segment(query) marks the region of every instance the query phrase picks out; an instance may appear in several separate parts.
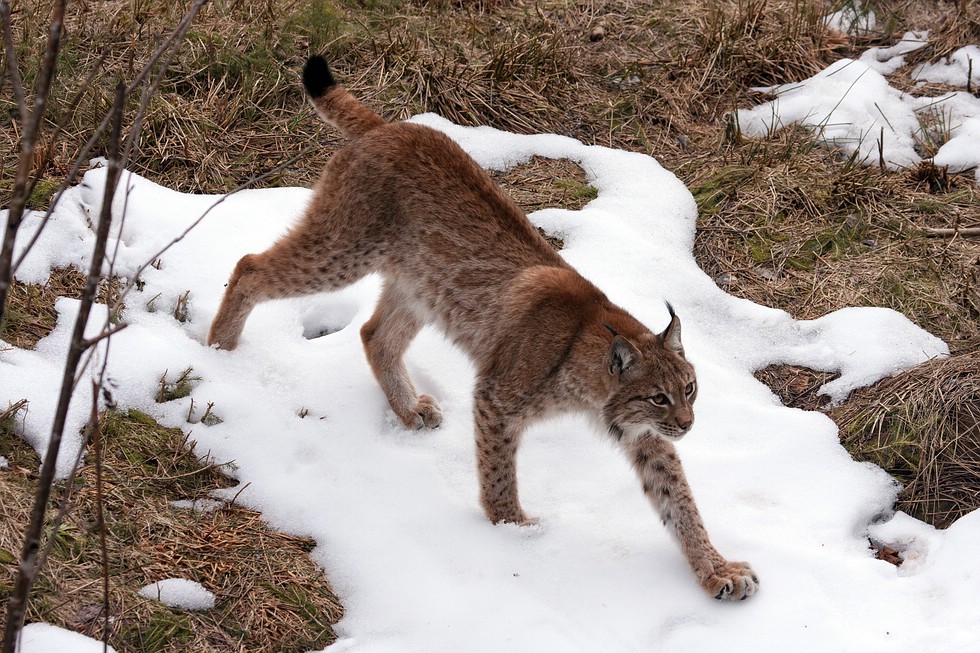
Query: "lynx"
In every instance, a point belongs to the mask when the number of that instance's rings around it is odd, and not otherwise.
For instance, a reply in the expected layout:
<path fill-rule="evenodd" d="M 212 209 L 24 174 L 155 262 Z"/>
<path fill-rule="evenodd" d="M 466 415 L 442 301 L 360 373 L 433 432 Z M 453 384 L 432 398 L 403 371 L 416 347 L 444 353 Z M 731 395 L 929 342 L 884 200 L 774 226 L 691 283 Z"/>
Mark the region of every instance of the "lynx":
<path fill-rule="evenodd" d="M 383 289 L 374 314 L 360 329 L 366 357 L 395 414 L 407 429 L 438 428 L 444 416 L 435 398 L 418 393 L 401 359 L 412 340 L 425 324 L 434 324 L 471 357 L 477 370 L 474 410 L 481 505 L 491 522 L 532 523 L 519 503 L 515 457 L 522 433 L 531 422 L 562 410 L 590 414 L 627 455 L 651 504 L 675 536 L 702 588 L 717 599 L 740 600 L 755 594 L 759 581 L 747 563 L 726 561 L 711 544 L 673 444 L 691 429 L 698 381 L 681 344 L 681 320 L 668 305 L 670 322 L 661 333 L 653 333 L 568 265 L 541 236 L 511 198 L 448 136 L 419 124 L 386 122 L 336 83 L 324 59 L 313 56 L 303 70 L 303 83 L 318 114 L 352 141 L 327 163 L 302 220 L 267 251 L 244 256 L 235 266 L 207 342 L 229 350 L 236 347 L 251 309 L 261 301 L 337 289 L 376 271 L 383 277 Z"/>

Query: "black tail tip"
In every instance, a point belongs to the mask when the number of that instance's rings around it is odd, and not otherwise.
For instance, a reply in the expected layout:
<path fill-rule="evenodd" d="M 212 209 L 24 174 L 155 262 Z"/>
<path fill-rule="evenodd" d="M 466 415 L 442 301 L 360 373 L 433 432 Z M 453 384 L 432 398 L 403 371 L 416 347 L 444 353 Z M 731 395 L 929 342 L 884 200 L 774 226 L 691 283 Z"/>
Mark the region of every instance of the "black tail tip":
<path fill-rule="evenodd" d="M 316 99 L 323 95 L 329 87 L 336 85 L 336 82 L 331 73 L 325 59 L 321 56 L 312 56 L 308 60 L 303 69 L 303 82 L 307 92 L 312 98 Z"/>

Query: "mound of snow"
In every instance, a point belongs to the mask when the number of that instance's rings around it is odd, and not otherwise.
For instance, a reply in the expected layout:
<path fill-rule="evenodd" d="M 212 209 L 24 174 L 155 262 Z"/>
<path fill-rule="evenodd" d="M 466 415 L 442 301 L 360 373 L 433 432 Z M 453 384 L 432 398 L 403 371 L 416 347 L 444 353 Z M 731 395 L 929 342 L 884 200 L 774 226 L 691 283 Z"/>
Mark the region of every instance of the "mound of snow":
<path fill-rule="evenodd" d="M 92 639 L 82 634 L 45 623 L 34 623 L 25 625 L 21 632 L 19 643 L 16 649 L 17 653 L 104 653 L 115 653 L 115 649 L 111 646 L 105 647 L 103 642 Z"/>
<path fill-rule="evenodd" d="M 186 610 L 197 611 L 210 610 L 215 606 L 215 597 L 213 593 L 203 587 L 200 583 L 186 579 L 178 578 L 171 578 L 152 583 L 140 589 L 138 594 L 145 598 L 158 601 L 168 606 Z"/>
<path fill-rule="evenodd" d="M 236 351 L 210 350 L 203 342 L 236 259 L 267 247 L 301 215 L 310 194 L 304 189 L 273 189 L 233 195 L 141 275 L 142 290 L 129 296 L 123 318 L 131 326 L 113 337 L 108 372 L 116 402 L 192 432 L 199 454 L 233 465 L 244 486 L 236 501 L 260 512 L 273 528 L 317 540 L 313 558 L 322 566 L 346 608 L 335 649 L 372 652 L 603 652 L 732 650 L 859 651 L 967 650 L 980 628 L 980 614 L 957 603 L 974 587 L 969 574 L 954 569 L 976 569 L 975 557 L 961 543 L 980 536 L 976 519 L 927 535 L 898 521 L 890 538 L 919 538 L 920 571 L 904 576 L 868 552 L 868 530 L 889 516 L 898 488 L 882 470 L 854 462 L 839 444 L 836 426 L 825 415 L 786 408 L 751 372 L 781 361 L 843 374 L 824 390 L 833 397 L 946 351 L 946 345 L 892 310 L 851 307 L 808 322 L 727 294 L 700 270 L 692 255 L 697 206 L 683 184 L 649 156 L 590 146 L 556 135 L 517 135 L 486 128 L 464 128 L 427 114 L 415 120 L 450 134 L 485 167 L 506 168 L 538 156 L 567 158 L 582 165 L 599 196 L 580 211 L 551 208 L 531 214 L 532 222 L 564 240 L 563 257 L 654 331 L 667 325 L 666 299 L 683 320 L 685 347 L 700 376 L 696 426 L 678 447 L 708 530 L 723 555 L 751 562 L 761 579 L 761 592 L 745 603 L 722 605 L 702 593 L 676 544 L 654 516 L 625 458 L 583 419 L 572 415 L 535 425 L 525 436 L 518 459 L 523 506 L 542 523 L 534 529 L 490 525 L 479 508 L 472 423 L 474 366 L 433 328 L 424 330 L 406 355 L 418 389 L 440 398 L 445 422 L 435 431 L 405 432 L 394 417 L 363 356 L 358 331 L 374 310 L 380 282 L 371 276 L 340 292 L 260 304 L 252 314 Z M 113 229 L 114 270 L 131 275 L 215 202 L 213 197 L 179 194 L 127 173 L 115 214 L 128 210 L 124 227 Z M 0 400 L 30 398 L 24 433 L 42 450 L 58 383 L 77 302 L 61 300 L 57 328 L 32 351 L 0 347 Z M 93 237 L 86 215 L 98 209 L 106 172 L 96 168 L 66 197 L 22 272 L 37 281 L 66 259 L 83 265 Z M 154 401 L 161 373 L 189 368 L 200 378 L 190 396 L 161 404 Z M 222 418 L 213 426 L 186 423 L 191 400 Z M 189 290 L 188 320 L 175 321 L 171 308 Z M 84 401 L 77 401 L 67 433 L 74 434 L 84 421 Z M 73 461 L 81 441 L 69 440 L 62 455 Z M 164 598 L 167 584 L 148 590 Z"/>

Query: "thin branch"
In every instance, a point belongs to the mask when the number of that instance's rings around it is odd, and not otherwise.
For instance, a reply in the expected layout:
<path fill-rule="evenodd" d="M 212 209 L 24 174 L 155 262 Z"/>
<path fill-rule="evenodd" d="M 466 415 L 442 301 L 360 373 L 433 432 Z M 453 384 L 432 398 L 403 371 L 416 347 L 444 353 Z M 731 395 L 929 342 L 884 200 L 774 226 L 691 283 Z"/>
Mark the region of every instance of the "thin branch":
<path fill-rule="evenodd" d="M 23 84 L 20 74 L 13 42 L 11 14 L 8 0 L 1 0 L 0 5 L 0 19 L 2 23 L 4 47 L 7 58 L 8 71 L 18 108 L 21 122 L 25 123 L 28 117 L 26 101 L 23 88 Z"/>
<path fill-rule="evenodd" d="M 23 261 L 36 244 L 65 191 L 70 185 L 74 183 L 81 168 L 88 160 L 89 153 L 108 127 L 111 114 L 107 114 L 88 140 L 75 160 L 71 169 L 56 193 L 37 230 L 12 267 L 12 272 L 16 272 Z M 149 76 L 158 61 L 178 39 L 183 37 L 196 15 L 207 0 L 196 0 L 168 38 L 158 47 L 137 76 L 126 88 L 127 97 L 140 87 Z M 4 278 L 0 275 L 0 286 Z"/>
<path fill-rule="evenodd" d="M 60 43 L 66 0 L 57 0 L 54 5 L 41 71 L 38 79 L 33 108 L 24 124 L 21 141 L 21 150 L 15 175 L 13 192 L 8 208 L 7 222 L 3 242 L 0 246 L 0 325 L 3 321 L 7 296 L 12 279 L 12 262 L 15 239 L 23 217 L 27 199 L 28 184 L 34 160 L 34 152 L 41 120 L 46 107 L 55 69 Z M 7 0 L 3 0 L 3 6 L 7 6 Z M 9 9 L 4 15 L 9 18 Z"/>
<path fill-rule="evenodd" d="M 107 179 L 87 283 L 82 296 L 67 357 L 59 398 L 46 453 L 39 478 L 37 493 L 22 551 L 16 581 L 9 600 L 2 653 L 14 653 L 19 632 L 22 627 L 31 588 L 39 570 L 38 555 L 46 511 L 54 480 L 56 465 L 73 389 L 76 369 L 86 349 L 84 333 L 92 306 L 95 302 L 112 217 L 111 212 L 112 202 L 120 172 L 119 150 L 125 90 L 121 82 L 117 87 L 112 114 L 112 134 L 109 145 L 110 153 Z"/>
<path fill-rule="evenodd" d="M 123 157 L 124 164 L 128 160 L 136 144 L 138 143 L 144 117 L 150 100 L 154 95 L 176 53 L 176 48 L 170 48 L 166 50 L 158 50 L 159 55 L 155 54 L 151 61 L 155 62 L 164 52 L 168 53 L 161 63 L 159 73 L 144 91 L 131 129 L 126 141 Z M 171 43 L 181 40 L 201 7 L 208 0 L 197 0 L 191 8 L 168 40 Z"/>
<path fill-rule="evenodd" d="M 107 338 L 111 337 L 128 327 L 129 323 L 122 323 L 114 326 L 103 331 L 95 337 L 85 340 L 85 344 L 86 348 L 90 348 Z"/>
<path fill-rule="evenodd" d="M 968 237 L 976 237 L 980 236 L 980 226 L 976 227 L 966 227 L 944 228 L 926 228 L 926 235 L 930 237 L 955 237 L 959 236 Z"/>
<path fill-rule="evenodd" d="M 82 82 L 69 104 L 66 112 L 56 126 L 54 131 L 49 138 L 47 147 L 44 153 L 42 161 L 27 191 L 27 197 L 32 196 L 35 188 L 50 164 L 54 157 L 54 151 L 66 123 L 72 119 L 86 92 L 91 87 L 96 75 L 105 62 L 109 53 L 103 53 Z M 14 273 L 18 265 L 14 264 Z"/>
<path fill-rule="evenodd" d="M 102 642 L 107 648 L 110 632 L 109 573 L 109 566 L 106 527 L 104 518 L 103 505 L 104 496 L 103 491 L 102 466 L 103 452 L 102 433 L 98 413 L 98 403 L 101 384 L 100 380 L 92 379 L 92 400 L 90 418 L 90 430 L 95 459 L 96 527 L 99 533 L 102 570 L 102 581 L 103 603 L 102 608 L 104 621 Z"/>
<path fill-rule="evenodd" d="M 213 203 L 179 235 L 146 260 L 135 272 L 127 284 L 120 290 L 120 302 L 135 285 L 141 273 L 163 254 L 186 237 L 189 233 L 199 225 L 210 212 L 227 199 L 241 191 L 249 188 L 286 168 L 307 155 L 313 150 L 321 146 L 314 144 L 307 147 L 286 161 L 259 175 L 251 178 L 228 193 L 223 195 Z"/>

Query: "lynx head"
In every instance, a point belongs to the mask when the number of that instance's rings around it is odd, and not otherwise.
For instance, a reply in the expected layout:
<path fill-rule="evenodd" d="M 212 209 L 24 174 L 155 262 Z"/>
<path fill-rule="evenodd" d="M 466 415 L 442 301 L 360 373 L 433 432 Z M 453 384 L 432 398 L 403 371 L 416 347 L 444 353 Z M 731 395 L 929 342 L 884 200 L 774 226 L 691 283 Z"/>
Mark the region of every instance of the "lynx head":
<path fill-rule="evenodd" d="M 647 437 L 660 437 L 673 442 L 682 438 L 692 426 L 694 418 L 692 405 L 697 395 L 698 388 L 694 370 L 685 358 L 681 338 L 680 320 L 668 303 L 671 320 L 667 328 L 660 334 L 647 333 L 631 341 L 607 326 L 613 337 L 608 359 L 610 374 L 616 377 L 615 389 L 602 409 L 602 418 L 610 433 L 625 444 Z"/>

